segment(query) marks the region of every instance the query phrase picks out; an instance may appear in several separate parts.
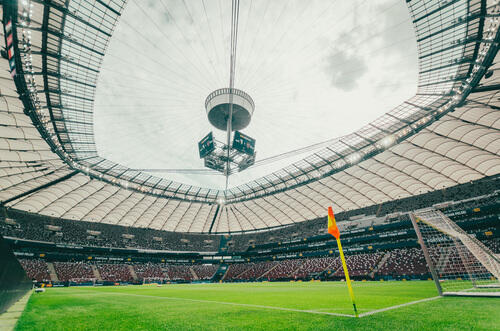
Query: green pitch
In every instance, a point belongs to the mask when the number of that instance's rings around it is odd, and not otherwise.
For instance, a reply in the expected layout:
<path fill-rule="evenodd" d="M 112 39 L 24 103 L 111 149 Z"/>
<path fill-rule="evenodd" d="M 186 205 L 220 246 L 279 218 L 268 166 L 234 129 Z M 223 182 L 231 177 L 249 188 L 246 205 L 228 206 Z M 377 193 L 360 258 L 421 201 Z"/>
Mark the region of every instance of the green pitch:
<path fill-rule="evenodd" d="M 291 283 L 192 284 L 181 285 L 108 287 L 54 288 L 40 294 L 33 294 L 17 326 L 17 330 L 334 330 L 372 330 L 377 329 L 396 330 L 500 330 L 500 298 L 460 298 L 450 297 L 424 301 L 356 318 L 341 315 L 353 315 L 352 307 L 345 283 L 340 282 L 304 283 Z M 353 285 L 359 312 L 365 314 L 373 311 L 437 296 L 433 282 L 411 282 L 355 282 Z"/>

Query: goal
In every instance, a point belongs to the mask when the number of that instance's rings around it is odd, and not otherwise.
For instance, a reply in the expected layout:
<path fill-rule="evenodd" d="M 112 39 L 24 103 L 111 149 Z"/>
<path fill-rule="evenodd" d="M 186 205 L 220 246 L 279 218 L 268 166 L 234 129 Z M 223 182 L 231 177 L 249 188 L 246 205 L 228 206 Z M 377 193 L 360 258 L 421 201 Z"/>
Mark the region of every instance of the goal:
<path fill-rule="evenodd" d="M 165 278 L 157 277 L 147 277 L 143 278 L 143 285 L 160 285 L 164 283 L 165 283 Z"/>
<path fill-rule="evenodd" d="M 96 286 L 96 283 L 97 279 L 95 278 L 70 278 L 67 285 L 68 287 L 75 286 L 80 286 L 84 285 L 89 286 Z"/>
<path fill-rule="evenodd" d="M 432 209 L 423 209 L 410 214 L 411 220 L 438 291 L 440 295 L 471 296 L 495 296 L 500 297 L 500 258 L 473 236 L 468 234 L 449 218 L 439 211 Z"/>

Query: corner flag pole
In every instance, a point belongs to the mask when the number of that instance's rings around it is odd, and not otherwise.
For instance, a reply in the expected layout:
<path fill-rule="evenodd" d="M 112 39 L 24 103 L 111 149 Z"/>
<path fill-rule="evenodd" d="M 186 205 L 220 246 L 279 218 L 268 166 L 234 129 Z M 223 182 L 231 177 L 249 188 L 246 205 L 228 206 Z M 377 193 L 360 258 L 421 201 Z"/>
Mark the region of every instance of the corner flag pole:
<path fill-rule="evenodd" d="M 342 264 L 350 297 L 352 302 L 356 318 L 359 317 L 355 302 L 355 299 L 347 267 L 342 247 L 340 239 L 340 233 L 336 223 L 332 208 L 333 207 L 328 207 L 328 233 L 329 233 L 336 238 L 337 243 Z"/>

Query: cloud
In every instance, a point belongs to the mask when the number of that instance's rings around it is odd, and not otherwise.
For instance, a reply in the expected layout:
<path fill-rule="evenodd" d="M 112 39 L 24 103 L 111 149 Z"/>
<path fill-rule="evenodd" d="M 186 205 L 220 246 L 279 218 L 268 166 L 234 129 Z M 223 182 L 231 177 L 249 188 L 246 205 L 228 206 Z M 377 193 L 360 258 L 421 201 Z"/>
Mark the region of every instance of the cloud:
<path fill-rule="evenodd" d="M 330 80 L 332 86 L 345 91 L 350 91 L 356 88 L 358 80 L 366 73 L 368 69 L 367 65 L 362 57 L 350 54 L 342 50 L 335 50 L 327 56 L 326 63 L 326 67 L 325 71 Z"/>

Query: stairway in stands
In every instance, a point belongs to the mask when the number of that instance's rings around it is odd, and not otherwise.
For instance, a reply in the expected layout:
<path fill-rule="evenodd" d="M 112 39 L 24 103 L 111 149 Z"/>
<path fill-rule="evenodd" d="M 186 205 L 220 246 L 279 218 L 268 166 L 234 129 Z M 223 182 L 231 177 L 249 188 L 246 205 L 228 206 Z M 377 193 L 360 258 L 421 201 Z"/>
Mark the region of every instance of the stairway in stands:
<path fill-rule="evenodd" d="M 199 278 L 195 271 L 194 271 L 192 267 L 189 267 L 189 270 L 192 276 L 193 276 L 193 280 L 199 280 Z"/>
<path fill-rule="evenodd" d="M 101 276 L 96 266 L 92 264 L 91 267 L 94 277 L 99 281 L 103 281 L 102 280 Z"/>
<path fill-rule="evenodd" d="M 369 274 L 369 277 L 374 278 L 375 273 L 383 267 L 388 259 L 389 259 L 391 254 L 390 252 L 386 252 L 385 254 L 373 269 Z"/>
<path fill-rule="evenodd" d="M 338 256 L 338 260 L 334 260 L 330 263 L 326 269 L 320 272 L 315 275 L 311 275 L 314 277 L 319 278 L 322 276 L 330 277 L 332 275 L 342 268 L 343 268 L 341 264 L 337 264 L 340 259 Z"/>
<path fill-rule="evenodd" d="M 58 278 L 56 271 L 52 262 L 47 262 L 47 266 L 51 280 L 54 282 L 58 282 L 59 281 Z"/>
<path fill-rule="evenodd" d="M 137 281 L 138 278 L 136 273 L 132 265 L 128 265 L 128 268 L 131 275 L 134 280 Z"/>
<path fill-rule="evenodd" d="M 228 269 L 228 265 L 223 263 L 222 262 L 219 266 L 219 267 L 213 276 L 211 280 L 211 281 L 216 282 L 218 282 L 224 280 L 225 277 Z"/>
<path fill-rule="evenodd" d="M 227 243 L 231 241 L 232 237 L 232 236 L 228 234 L 226 235 L 221 236 L 219 247 L 219 253 L 227 253 L 229 247 L 228 247 Z"/>
<path fill-rule="evenodd" d="M 261 279 L 274 269 L 279 266 L 279 263 L 275 263 L 271 268 L 266 271 L 261 275 L 257 277 L 257 279 Z"/>

